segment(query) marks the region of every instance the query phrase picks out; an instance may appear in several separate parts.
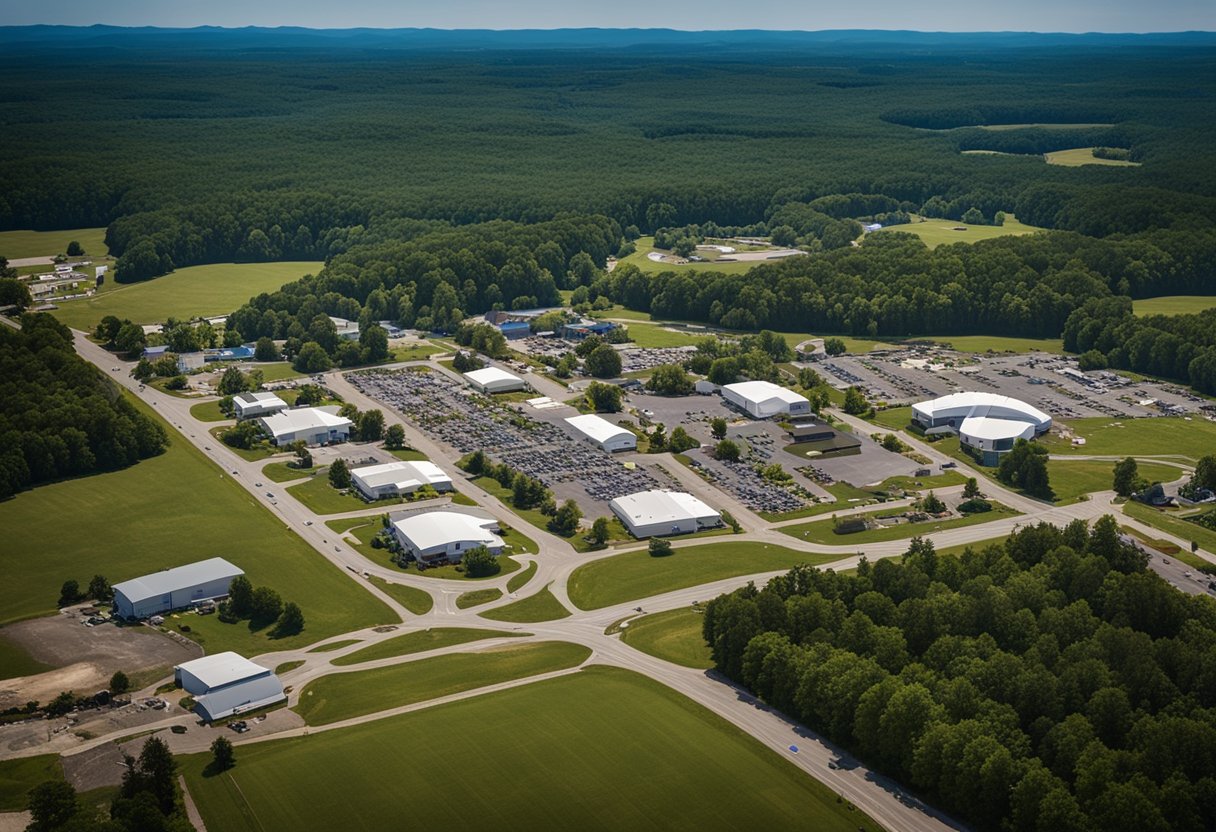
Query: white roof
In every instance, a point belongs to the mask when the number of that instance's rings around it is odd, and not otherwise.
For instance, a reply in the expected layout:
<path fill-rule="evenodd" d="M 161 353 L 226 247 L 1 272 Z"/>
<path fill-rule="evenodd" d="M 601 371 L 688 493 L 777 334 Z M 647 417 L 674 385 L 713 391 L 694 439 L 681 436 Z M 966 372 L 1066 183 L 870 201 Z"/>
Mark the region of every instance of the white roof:
<path fill-rule="evenodd" d="M 224 559 L 217 557 L 139 577 L 113 585 L 112 589 L 123 594 L 132 604 L 189 587 L 226 578 L 230 579 L 244 574 L 242 570 Z"/>
<path fill-rule="evenodd" d="M 631 432 L 595 414 L 586 414 L 565 418 L 566 422 L 592 440 L 601 444 L 623 436 L 634 436 Z"/>
<path fill-rule="evenodd" d="M 499 368 L 490 366 L 477 370 L 464 373 L 465 378 L 481 386 L 487 386 L 496 382 L 503 382 L 522 383 L 522 379 L 506 371 Z"/>
<path fill-rule="evenodd" d="M 755 380 L 735 383 L 723 386 L 722 390 L 727 390 L 744 399 L 757 404 L 776 399 L 786 404 L 808 403 L 805 397 L 787 388 L 762 380 Z"/>
<path fill-rule="evenodd" d="M 234 400 L 239 401 L 246 405 L 260 404 L 266 406 L 278 406 L 287 407 L 287 403 L 274 393 L 270 392 L 258 392 L 250 393 L 246 392 L 235 395 Z"/>
<path fill-rule="evenodd" d="M 394 485 L 401 489 L 421 486 L 426 484 L 451 483 L 451 478 L 442 469 L 428 461 L 399 461 L 353 469 L 350 474 L 371 489 L 387 485 Z"/>
<path fill-rule="evenodd" d="M 611 506 L 619 513 L 626 515 L 634 526 L 643 526 L 663 522 L 674 522 L 684 519 L 715 517 L 720 514 L 696 497 L 688 493 L 659 490 L 649 490 L 619 497 L 611 501 Z"/>
<path fill-rule="evenodd" d="M 209 688 L 213 689 L 265 673 L 269 670 L 233 652 L 229 651 L 203 657 L 178 665 L 178 669 L 188 672 Z"/>
<path fill-rule="evenodd" d="M 915 404 L 913 409 L 930 419 L 941 417 L 984 417 L 1034 423 L 1040 429 L 1051 425 L 1051 417 L 1034 407 L 1018 399 L 987 392 L 972 391 L 955 393 Z"/>
<path fill-rule="evenodd" d="M 970 417 L 963 420 L 959 428 L 960 432 L 971 438 L 992 441 L 1004 439 L 1031 438 L 1035 431 L 1035 424 L 1026 421 L 980 417 Z"/>
<path fill-rule="evenodd" d="M 348 419 L 338 415 L 333 408 L 319 408 L 313 407 L 287 410 L 263 417 L 262 421 L 268 430 L 276 436 L 311 429 L 339 427 L 352 427 L 352 422 Z"/>
<path fill-rule="evenodd" d="M 497 525 L 497 521 L 492 518 L 475 517 L 464 513 L 445 511 L 432 511 L 410 515 L 394 522 L 393 526 L 417 548 L 423 550 L 444 546 L 452 542 L 475 541 L 489 547 L 501 547 L 505 543 L 499 536 L 485 527 Z"/>

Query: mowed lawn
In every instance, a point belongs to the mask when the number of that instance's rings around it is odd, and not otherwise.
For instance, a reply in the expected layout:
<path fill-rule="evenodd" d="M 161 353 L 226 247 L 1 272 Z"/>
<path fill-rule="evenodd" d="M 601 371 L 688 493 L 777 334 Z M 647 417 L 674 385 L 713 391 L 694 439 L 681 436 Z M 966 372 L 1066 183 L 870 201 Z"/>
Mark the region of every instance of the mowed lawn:
<path fill-rule="evenodd" d="M 59 320 L 74 328 L 89 331 L 106 315 L 113 315 L 142 324 L 160 323 L 170 317 L 182 319 L 230 313 L 255 295 L 276 290 L 286 283 L 308 274 L 316 274 L 324 263 L 312 261 L 290 261 L 277 263 L 217 264 L 182 268 L 162 277 L 131 284 L 113 284 L 92 298 L 66 302 L 54 313 Z"/>
<path fill-rule="evenodd" d="M 643 616 L 630 620 L 627 627 L 621 631 L 621 639 L 631 647 L 661 659 L 696 669 L 707 669 L 713 666 L 709 646 L 702 635 L 703 613 L 696 609 L 683 608 Z"/>
<path fill-rule="evenodd" d="M 38 257 L 47 257 L 65 253 L 71 241 L 79 241 L 87 256 L 100 257 L 108 254 L 108 249 L 104 241 L 106 228 L 100 227 L 60 231 L 40 231 L 20 230 L 0 232 L 0 255 L 10 260 Z"/>
<path fill-rule="evenodd" d="M 1086 445 L 1075 446 L 1053 438 L 1044 437 L 1038 441 L 1046 444 L 1052 454 L 1108 456 L 1157 456 L 1181 458 L 1197 461 L 1200 457 L 1216 452 L 1216 424 L 1199 418 L 1171 417 L 1112 419 L 1107 416 L 1068 420 L 1064 422 L 1076 435 L 1086 438 Z"/>
<path fill-rule="evenodd" d="M 571 601 L 580 609 L 591 610 L 732 577 L 787 569 L 799 563 L 820 564 L 839 559 L 839 555 L 823 555 L 797 551 L 774 545 L 750 542 L 718 543 L 676 548 L 670 556 L 653 557 L 645 550 L 625 553 L 589 562 L 572 573 L 568 583 L 568 593 Z"/>
<path fill-rule="evenodd" d="M 900 225 L 893 225 L 873 233 L 878 234 L 896 232 L 913 234 L 918 237 L 930 248 L 935 248 L 940 245 L 961 242 L 969 243 L 1011 235 L 1022 235 L 1044 230 L 1038 227 L 1023 224 L 1011 215 L 1007 215 L 1004 224 L 1000 226 L 980 225 L 969 225 L 959 221 L 944 219 L 932 219 Z"/>
<path fill-rule="evenodd" d="M 208 828 L 231 832 L 318 829 L 417 829 L 631 830 L 773 829 L 842 832 L 877 828 L 863 813 L 848 810 L 828 788 L 722 719 L 655 682 L 624 669 L 592 667 L 571 675 L 350 728 L 239 747 L 237 767 L 218 777 L 202 776 L 210 754 L 181 758 L 187 784 Z M 442 761 L 443 776 L 418 778 L 429 761 Z"/>
<path fill-rule="evenodd" d="M 820 544 L 846 546 L 856 544 L 882 542 L 929 534 L 948 529 L 982 524 L 1018 515 L 1018 512 L 993 501 L 993 511 L 953 517 L 943 520 L 933 519 L 923 522 L 903 523 L 850 533 L 836 534 L 834 520 L 827 518 L 805 524 L 781 527 L 779 531 L 796 539 Z M 868 512 L 863 516 L 877 516 L 903 513 L 909 509 L 902 507 Z"/>
<path fill-rule="evenodd" d="M 1133 301 L 1133 313 L 1141 316 L 1156 315 L 1194 314 L 1216 306 L 1216 296 L 1167 296 L 1143 299 Z"/>
<path fill-rule="evenodd" d="M 1049 481 L 1056 495 L 1056 502 L 1063 503 L 1074 501 L 1082 495 L 1112 489 L 1114 462 L 1091 460 L 1048 460 Z M 1142 462 L 1138 464 L 1138 474 L 1149 482 L 1171 482 L 1187 475 L 1183 469 L 1170 465 Z"/>
<path fill-rule="evenodd" d="M 591 656 L 590 648 L 566 642 L 532 642 L 476 652 L 452 653 L 378 668 L 324 676 L 306 685 L 294 710 L 311 725 L 322 725 L 513 680 L 579 666 Z"/>
<path fill-rule="evenodd" d="M 382 659 L 412 654 L 480 640 L 504 637 L 518 637 L 523 633 L 468 628 L 438 627 L 406 633 L 377 643 L 341 657 L 335 658 L 331 663 L 337 666 L 344 666 Z"/>
<path fill-rule="evenodd" d="M 569 617 L 571 614 L 552 593 L 547 584 L 539 592 L 509 604 L 482 613 L 482 617 L 493 620 L 517 623 L 530 623 L 556 620 Z"/>
<path fill-rule="evenodd" d="M 28 791 L 46 780 L 63 780 L 64 776 L 60 763 L 58 754 L 45 754 L 0 761 L 0 812 L 14 812 L 26 810 L 28 803 Z"/>
<path fill-rule="evenodd" d="M 0 524 L 6 538 L 0 557 L 6 588 L 0 603 L 0 623 L 54 612 L 61 584 L 70 577 L 85 585 L 98 572 L 114 583 L 166 568 L 221 555 L 242 568 L 255 585 L 267 585 L 301 606 L 307 624 L 302 634 L 272 641 L 263 633 L 251 633 L 245 623 L 222 625 L 216 616 L 184 616 L 171 624 L 188 623 L 209 652 L 231 648 L 249 655 L 301 646 L 349 630 L 395 621 L 397 616 L 277 520 L 196 449 L 169 429 L 170 447 L 165 453 L 124 470 L 41 486 L 0 503 Z M 130 397 L 146 413 L 153 412 Z"/>
<path fill-rule="evenodd" d="M 630 263 L 646 274 L 657 274 L 665 272 L 689 272 L 694 270 L 717 273 L 740 274 L 745 273 L 763 261 L 730 261 L 720 262 L 710 261 L 692 262 L 685 264 L 668 263 L 651 260 L 647 255 L 655 250 L 653 236 L 642 236 L 635 241 L 636 252 L 622 259 L 620 263 Z"/>

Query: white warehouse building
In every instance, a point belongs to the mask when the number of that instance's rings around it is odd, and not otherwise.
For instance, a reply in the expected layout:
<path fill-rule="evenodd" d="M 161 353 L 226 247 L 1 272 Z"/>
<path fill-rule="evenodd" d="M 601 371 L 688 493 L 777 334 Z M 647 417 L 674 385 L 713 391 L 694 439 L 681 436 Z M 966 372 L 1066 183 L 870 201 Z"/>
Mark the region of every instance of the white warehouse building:
<path fill-rule="evenodd" d="M 464 373 L 464 377 L 471 387 L 484 394 L 491 394 L 521 391 L 527 387 L 526 382 L 521 378 L 511 373 L 496 367 L 487 367 Z"/>
<path fill-rule="evenodd" d="M 803 415 L 811 413 L 810 401 L 803 396 L 787 388 L 765 381 L 747 381 L 722 386 L 721 393 L 724 399 L 754 418 L 763 419 L 781 415 Z"/>
<path fill-rule="evenodd" d="M 124 581 L 113 586 L 115 615 L 125 618 L 143 618 L 171 610 L 185 608 L 194 603 L 227 596 L 232 579 L 245 573 L 224 559 L 217 557 Z"/>
<path fill-rule="evenodd" d="M 339 415 L 337 407 L 312 407 L 287 410 L 260 418 L 261 425 L 276 446 L 284 446 L 301 439 L 307 445 L 321 445 L 348 440 L 352 426 L 352 421 Z"/>
<path fill-rule="evenodd" d="M 410 494 L 427 485 L 438 491 L 449 491 L 453 489 L 452 478 L 436 465 L 428 461 L 399 461 L 357 468 L 350 470 L 353 485 L 367 498 L 373 500 Z"/>
<path fill-rule="evenodd" d="M 568 418 L 564 421 L 572 426 L 582 437 L 604 450 L 610 452 L 637 450 L 637 438 L 634 433 L 595 414 L 586 414 Z"/>
<path fill-rule="evenodd" d="M 504 550 L 505 543 L 497 533 L 500 524 L 494 518 L 477 516 L 460 512 L 436 510 L 409 515 L 392 523 L 393 534 L 404 550 L 423 563 L 461 560 L 467 551 L 483 546 L 493 554 L 498 555 Z"/>
<path fill-rule="evenodd" d="M 286 696 L 281 682 L 273 672 L 233 652 L 225 652 L 198 658 L 175 667 L 175 682 L 195 699 L 195 711 L 207 722 L 266 707 L 284 700 Z"/>
<path fill-rule="evenodd" d="M 961 392 L 914 404 L 912 408 L 912 421 L 928 433 L 958 433 L 960 444 L 978 457 L 982 463 L 989 466 L 998 464 L 1000 456 L 1012 448 L 1018 438 L 1031 439 L 1048 431 L 1052 424 L 1051 417 L 1034 407 L 1017 399 L 986 392 Z"/>
<path fill-rule="evenodd" d="M 692 533 L 704 529 L 720 526 L 722 522 L 721 514 L 690 493 L 661 490 L 649 490 L 619 497 L 610 502 L 610 508 L 636 538 Z"/>
<path fill-rule="evenodd" d="M 288 409 L 288 404 L 272 392 L 246 392 L 233 396 L 233 405 L 237 419 L 242 420 L 270 415 Z"/>

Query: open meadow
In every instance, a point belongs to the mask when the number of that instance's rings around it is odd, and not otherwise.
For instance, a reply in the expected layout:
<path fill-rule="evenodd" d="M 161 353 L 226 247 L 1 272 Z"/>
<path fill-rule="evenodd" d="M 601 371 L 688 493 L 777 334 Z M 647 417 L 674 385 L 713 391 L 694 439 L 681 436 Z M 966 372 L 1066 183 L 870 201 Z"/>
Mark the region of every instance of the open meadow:
<path fill-rule="evenodd" d="M 735 828 L 848 832 L 875 827 L 861 812 L 848 810 L 829 790 L 714 714 L 640 675 L 614 668 L 592 667 L 571 675 L 337 731 L 240 747 L 237 767 L 218 777 L 202 773 L 211 755 L 196 755 L 182 760 L 187 783 L 208 828 L 230 832 L 341 828 L 391 829 L 407 821 L 420 829 L 474 829 L 683 830 Z M 454 775 L 417 780 L 420 769 L 437 761 Z"/>
<path fill-rule="evenodd" d="M 961 242 L 969 243 L 1011 235 L 1022 235 L 1044 230 L 1040 228 L 1024 224 L 1011 215 L 1007 215 L 1004 224 L 1000 226 L 984 225 L 970 225 L 957 221 L 945 219 L 931 219 L 899 225 L 893 225 L 872 233 L 879 234 L 894 232 L 908 233 L 917 236 L 930 248 L 935 248 L 940 245 Z"/>
<path fill-rule="evenodd" d="M 104 241 L 106 228 L 102 227 L 51 231 L 16 230 L 0 232 L 0 255 L 10 260 L 39 257 L 44 257 L 65 254 L 69 243 L 73 241 L 79 242 L 84 250 L 86 257 L 95 257 L 107 255 L 109 250 Z"/>
<path fill-rule="evenodd" d="M 1216 296 L 1177 295 L 1138 299 L 1133 301 L 1133 311 L 1138 316 L 1194 314 L 1216 306 Z"/>
<path fill-rule="evenodd" d="M 1151 456 L 1172 457 L 1192 462 L 1216 449 L 1216 423 L 1197 418 L 1165 417 L 1134 419 L 1114 419 L 1107 417 L 1070 419 L 1064 422 L 1076 435 L 1087 439 L 1084 445 L 1071 445 L 1052 435 L 1039 439 L 1054 454 L 1109 456 Z"/>
<path fill-rule="evenodd" d="M 1112 159 L 1096 157 L 1093 153 L 1094 147 L 1083 147 L 1049 152 L 1044 154 L 1045 161 L 1049 164 L 1071 167 L 1094 165 L 1117 167 L 1138 167 L 1141 163 L 1120 159 Z"/>
<path fill-rule="evenodd" d="M 698 669 L 710 669 L 713 665 L 710 648 L 702 635 L 703 613 L 697 609 L 682 608 L 632 618 L 621 632 L 622 641 L 640 651 L 677 664 Z"/>

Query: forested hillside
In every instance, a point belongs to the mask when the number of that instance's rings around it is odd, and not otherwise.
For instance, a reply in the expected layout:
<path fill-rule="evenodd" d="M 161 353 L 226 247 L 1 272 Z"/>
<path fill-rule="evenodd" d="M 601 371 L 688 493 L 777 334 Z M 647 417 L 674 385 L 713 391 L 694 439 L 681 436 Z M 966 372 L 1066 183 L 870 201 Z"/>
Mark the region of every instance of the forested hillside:
<path fill-rule="evenodd" d="M 930 543 L 916 539 L 901 561 L 864 562 L 853 576 L 800 567 L 757 590 L 753 585 L 712 601 L 705 610 L 704 631 L 718 669 L 771 704 L 897 777 L 981 830 L 1150 832 L 1212 829 L 1216 822 L 1216 605 L 1208 597 L 1184 595 L 1147 570 L 1142 553 L 1120 541 L 1115 520 L 1107 516 L 1088 529 L 1080 520 L 1063 529 L 1046 524 L 1024 528 L 1000 544 L 958 558 L 938 556 Z"/>

